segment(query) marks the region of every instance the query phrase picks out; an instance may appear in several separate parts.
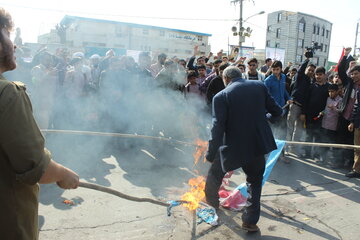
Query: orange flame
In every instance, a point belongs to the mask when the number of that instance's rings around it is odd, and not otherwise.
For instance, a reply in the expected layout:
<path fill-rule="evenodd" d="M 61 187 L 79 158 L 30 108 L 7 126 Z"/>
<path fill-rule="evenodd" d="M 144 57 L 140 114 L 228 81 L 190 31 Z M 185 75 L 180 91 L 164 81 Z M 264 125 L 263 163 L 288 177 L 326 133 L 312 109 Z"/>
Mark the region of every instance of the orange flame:
<path fill-rule="evenodd" d="M 190 210 L 194 210 L 198 208 L 200 203 L 205 197 L 205 191 L 204 193 L 205 185 L 205 180 L 203 176 L 198 176 L 200 177 L 189 179 L 188 183 L 191 187 L 190 191 L 185 193 L 181 198 L 181 200 L 190 202 L 187 204 L 182 204 Z"/>
<path fill-rule="evenodd" d="M 196 149 L 193 155 L 194 159 L 194 165 L 198 165 L 197 164 L 202 156 L 203 157 L 203 161 L 206 162 L 205 155 L 206 151 L 208 147 L 208 142 L 200 139 L 195 139 Z"/>

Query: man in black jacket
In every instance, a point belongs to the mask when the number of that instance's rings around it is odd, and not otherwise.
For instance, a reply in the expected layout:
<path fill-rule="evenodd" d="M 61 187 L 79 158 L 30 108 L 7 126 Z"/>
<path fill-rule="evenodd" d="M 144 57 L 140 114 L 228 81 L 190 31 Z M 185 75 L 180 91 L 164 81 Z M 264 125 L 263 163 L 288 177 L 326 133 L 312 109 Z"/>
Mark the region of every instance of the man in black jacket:
<path fill-rule="evenodd" d="M 348 127 L 350 123 L 350 120 L 356 99 L 357 92 L 360 88 L 360 82 L 358 78 L 353 79 L 347 75 L 347 69 L 349 65 L 349 59 L 350 61 L 349 55 L 352 49 L 353 48 L 346 48 L 344 51 L 344 56 L 338 65 L 338 69 L 339 77 L 342 81 L 344 88 L 344 95 L 342 101 L 340 105 L 340 114 L 338 122 L 338 130 L 337 128 L 338 136 L 338 144 L 353 144 L 354 136 L 353 132 L 348 131 Z M 345 161 L 340 164 L 345 164 L 349 163 L 350 164 L 353 158 L 353 150 L 342 149 L 341 151 L 342 161 Z"/>
<path fill-rule="evenodd" d="M 308 65 L 309 61 L 308 57 L 303 63 L 298 71 L 294 77 L 294 81 L 291 85 L 291 90 L 290 95 L 291 99 L 290 102 L 288 115 L 287 120 L 287 132 L 286 141 L 300 141 L 301 135 L 301 130 L 303 130 L 303 123 L 304 119 L 300 120 L 300 116 L 302 112 L 304 112 L 303 108 L 305 104 L 308 94 L 309 89 L 313 78 L 314 77 L 315 65 L 312 64 Z M 286 147 L 286 153 L 291 152 L 297 154 L 291 147 Z"/>
<path fill-rule="evenodd" d="M 207 98 L 208 104 L 211 104 L 212 102 L 213 97 L 219 92 L 225 88 L 225 86 L 222 77 L 222 75 L 223 71 L 230 65 L 227 63 L 223 63 L 225 64 L 221 64 L 219 68 L 219 76 L 218 76 L 211 80 L 206 92 L 206 96 Z"/>
<path fill-rule="evenodd" d="M 321 116 L 318 115 L 325 109 L 328 96 L 329 83 L 327 82 L 326 71 L 324 67 L 317 67 L 315 70 L 315 82 L 311 84 L 310 89 L 309 87 L 308 97 L 305 103 L 304 110 L 306 125 L 306 141 L 309 142 L 321 142 Z M 305 153 L 304 157 L 308 158 L 311 157 L 311 147 L 305 148 Z M 318 151 L 315 151 L 314 157 L 320 158 L 320 155 Z"/>

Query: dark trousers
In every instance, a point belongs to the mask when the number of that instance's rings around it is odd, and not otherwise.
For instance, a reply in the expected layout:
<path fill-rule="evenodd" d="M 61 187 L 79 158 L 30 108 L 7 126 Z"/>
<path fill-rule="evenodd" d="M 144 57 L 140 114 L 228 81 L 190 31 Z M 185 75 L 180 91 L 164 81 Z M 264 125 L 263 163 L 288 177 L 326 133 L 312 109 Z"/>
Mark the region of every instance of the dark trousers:
<path fill-rule="evenodd" d="M 263 175 L 265 170 L 265 159 L 263 155 L 259 155 L 254 157 L 254 159 L 249 159 L 248 163 L 241 167 L 246 175 L 246 179 L 248 187 L 249 196 L 248 201 L 250 204 L 250 206 L 246 207 L 244 213 L 242 217 L 243 222 L 250 224 L 255 224 L 258 222 L 260 215 L 260 201 L 262 186 Z M 208 176 L 206 181 L 205 192 L 207 202 L 214 207 L 217 208 L 219 207 L 219 196 L 218 192 L 220 187 L 222 183 L 223 178 L 226 173 L 222 169 L 220 160 L 219 156 L 217 156 L 208 172 Z"/>
<path fill-rule="evenodd" d="M 322 142 L 323 138 L 322 135 L 321 120 L 307 120 L 306 123 L 306 142 Z M 311 157 L 311 153 L 312 147 L 304 147 L 305 151 L 305 154 L 309 157 Z M 314 151 L 314 156 L 318 157 L 319 155 L 320 157 L 320 152 L 318 148 L 315 148 Z"/>
<path fill-rule="evenodd" d="M 322 142 L 325 143 L 330 143 L 335 144 L 337 139 L 337 131 L 326 129 L 322 128 Z M 332 160 L 336 160 L 341 157 L 339 154 L 339 149 L 335 148 L 320 148 L 321 150 L 321 154 L 322 156 L 326 156 L 332 158 Z"/>
<path fill-rule="evenodd" d="M 349 131 L 348 130 L 348 125 L 351 123 L 342 116 L 339 116 L 338 122 L 337 133 L 338 131 L 337 139 L 337 143 L 340 144 L 348 144 L 353 145 L 354 141 L 354 133 Z M 354 151 L 349 149 L 339 149 L 340 155 L 341 153 L 342 159 L 343 161 L 348 160 L 353 160 L 354 156 Z"/>

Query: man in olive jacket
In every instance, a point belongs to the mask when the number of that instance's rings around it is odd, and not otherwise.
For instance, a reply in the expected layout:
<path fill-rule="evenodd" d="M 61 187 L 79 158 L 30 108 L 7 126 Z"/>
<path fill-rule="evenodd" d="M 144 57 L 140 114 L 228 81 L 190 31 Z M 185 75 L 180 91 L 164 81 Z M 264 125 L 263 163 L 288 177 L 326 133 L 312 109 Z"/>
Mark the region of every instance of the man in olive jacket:
<path fill-rule="evenodd" d="M 10 71 L 16 68 L 14 53 L 15 48 L 10 39 L 10 31 L 13 25 L 10 14 L 0 7 L 0 239 L 9 240 L 34 240 L 38 239 L 38 199 L 39 187 L 38 183 L 51 183 L 56 182 L 58 186 L 65 189 L 76 188 L 79 183 L 79 178 L 77 174 L 52 160 L 51 161 L 50 152 L 44 148 L 44 139 L 33 117 L 31 103 L 25 91 L 25 86 L 21 83 L 13 83 L 6 80 L 1 74 L 7 71 Z"/>

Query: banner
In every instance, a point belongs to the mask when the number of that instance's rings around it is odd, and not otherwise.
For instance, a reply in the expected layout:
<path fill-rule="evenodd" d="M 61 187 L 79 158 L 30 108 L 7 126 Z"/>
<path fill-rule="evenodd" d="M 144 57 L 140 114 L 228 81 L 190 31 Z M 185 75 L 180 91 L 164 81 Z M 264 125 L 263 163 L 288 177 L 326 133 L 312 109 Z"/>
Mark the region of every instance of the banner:
<path fill-rule="evenodd" d="M 284 66 L 285 62 L 285 49 L 278 48 L 274 48 L 266 47 L 265 52 L 266 50 L 266 58 L 271 58 L 273 60 L 277 60 L 282 62 Z"/>

